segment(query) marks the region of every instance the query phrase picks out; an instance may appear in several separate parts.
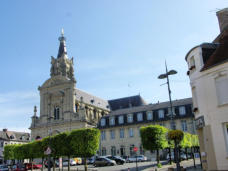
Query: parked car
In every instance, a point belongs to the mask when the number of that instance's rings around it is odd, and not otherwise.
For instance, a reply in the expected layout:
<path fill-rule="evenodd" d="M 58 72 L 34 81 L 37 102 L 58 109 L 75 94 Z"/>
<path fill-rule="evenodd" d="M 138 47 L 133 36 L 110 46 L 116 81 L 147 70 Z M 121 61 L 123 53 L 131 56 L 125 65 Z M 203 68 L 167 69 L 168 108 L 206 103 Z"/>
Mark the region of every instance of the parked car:
<path fill-rule="evenodd" d="M 128 162 L 136 162 L 136 160 L 139 162 L 147 161 L 147 157 L 143 155 L 139 155 L 137 156 L 129 157 L 128 160 Z"/>
<path fill-rule="evenodd" d="M 93 158 L 89 158 L 87 161 L 88 164 L 93 164 L 95 160 L 95 157 L 91 157 Z"/>
<path fill-rule="evenodd" d="M 100 157 L 96 158 L 96 159 L 93 164 L 95 167 L 100 166 L 112 166 L 116 165 L 116 162 L 113 160 L 111 160 L 105 157 Z"/>
<path fill-rule="evenodd" d="M 3 165 L 5 164 L 1 165 L 0 166 L 0 171 L 8 171 L 9 170 L 7 165 Z"/>
<path fill-rule="evenodd" d="M 108 157 L 106 158 L 116 161 L 117 164 L 124 164 L 126 160 L 122 158 L 119 156 L 112 156 L 110 155 L 105 157 Z"/>
<path fill-rule="evenodd" d="M 13 165 L 11 168 L 12 171 L 27 171 L 27 170 L 24 164 L 15 164 L 17 165 Z"/>
<path fill-rule="evenodd" d="M 36 169 L 41 169 L 42 167 L 42 165 L 41 164 L 31 163 L 26 163 L 24 164 L 26 169 L 29 170 L 33 169 L 31 168 Z"/>

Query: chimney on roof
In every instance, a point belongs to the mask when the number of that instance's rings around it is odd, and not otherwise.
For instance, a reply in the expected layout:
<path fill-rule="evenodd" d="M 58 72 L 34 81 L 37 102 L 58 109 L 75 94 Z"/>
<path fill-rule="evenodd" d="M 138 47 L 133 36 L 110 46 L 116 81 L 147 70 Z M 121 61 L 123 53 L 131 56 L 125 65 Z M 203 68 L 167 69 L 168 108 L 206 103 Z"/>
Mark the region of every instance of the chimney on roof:
<path fill-rule="evenodd" d="M 4 127 L 3 132 L 7 132 L 7 129 L 5 128 Z"/>
<path fill-rule="evenodd" d="M 220 30 L 220 32 L 224 31 L 224 30 L 228 25 L 228 8 L 224 8 L 224 9 L 217 11 L 216 14 L 218 19 Z"/>

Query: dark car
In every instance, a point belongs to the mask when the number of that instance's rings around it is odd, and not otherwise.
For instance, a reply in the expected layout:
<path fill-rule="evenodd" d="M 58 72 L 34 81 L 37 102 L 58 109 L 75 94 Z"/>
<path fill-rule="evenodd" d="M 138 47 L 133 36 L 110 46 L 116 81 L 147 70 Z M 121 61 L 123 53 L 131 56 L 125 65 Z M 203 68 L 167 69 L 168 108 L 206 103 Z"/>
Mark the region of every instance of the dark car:
<path fill-rule="evenodd" d="M 113 160 L 111 160 L 105 157 L 99 157 L 98 159 L 97 157 L 93 164 L 95 167 L 98 166 L 112 166 L 116 165 L 116 162 Z"/>
<path fill-rule="evenodd" d="M 125 163 L 125 159 L 124 159 L 119 156 L 106 156 L 107 158 L 112 160 L 116 161 L 116 163 L 120 165 L 120 164 L 124 164 Z"/>

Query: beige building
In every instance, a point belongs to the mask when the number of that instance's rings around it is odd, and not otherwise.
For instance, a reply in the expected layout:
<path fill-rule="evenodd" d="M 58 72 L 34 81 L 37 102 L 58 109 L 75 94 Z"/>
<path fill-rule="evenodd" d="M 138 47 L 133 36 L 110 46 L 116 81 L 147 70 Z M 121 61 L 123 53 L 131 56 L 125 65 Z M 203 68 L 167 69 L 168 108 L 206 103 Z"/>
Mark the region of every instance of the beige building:
<path fill-rule="evenodd" d="M 99 119 L 103 116 L 109 113 L 109 109 L 108 102 L 102 99 L 89 94 L 76 88 L 76 80 L 74 75 L 73 56 L 70 60 L 67 55 L 66 44 L 66 40 L 62 31 L 62 35 L 59 39 L 60 43 L 57 58 L 51 57 L 51 63 L 50 78 L 43 83 L 38 89 L 40 93 L 40 116 L 37 115 L 37 106 L 34 107 L 34 114 L 32 118 L 32 122 L 30 127 L 31 131 L 31 136 L 32 140 L 41 138 L 61 132 L 68 131 L 74 129 L 91 127 L 95 127 Z"/>
<path fill-rule="evenodd" d="M 0 131 L 0 163 L 1 165 L 4 161 L 4 154 L 3 156 L 4 151 L 4 147 L 5 145 L 16 144 L 24 144 L 30 142 L 30 134 L 28 133 L 22 132 L 10 131 L 6 129 L 2 129 L 4 130 Z"/>
<path fill-rule="evenodd" d="M 109 115 L 102 117 L 99 123 L 98 127 L 101 131 L 100 151 L 100 155 L 111 155 L 130 156 L 134 155 L 133 148 L 138 146 L 138 150 L 137 154 L 144 154 L 150 159 L 155 160 L 155 153 L 151 153 L 148 151 L 144 151 L 141 144 L 140 133 L 140 127 L 152 124 L 158 124 L 170 128 L 171 124 L 169 114 L 171 113 L 170 108 L 170 102 L 165 102 L 154 104 L 146 104 L 144 100 L 139 96 L 131 96 L 133 97 L 128 97 L 109 101 L 110 107 L 112 109 Z M 192 101 L 191 97 L 186 99 L 176 100 L 173 103 L 175 116 L 174 117 L 174 123 L 173 127 L 193 134 L 195 133 L 194 122 L 194 115 L 192 111 Z"/>
<path fill-rule="evenodd" d="M 190 78 L 190 83 L 192 91 L 194 110 L 196 122 L 197 132 L 199 136 L 203 168 L 205 170 L 228 170 L 228 8 L 227 8 L 217 12 L 221 32 L 212 43 L 204 43 L 191 49 L 186 55 L 186 59 L 189 69 L 188 74 Z"/>

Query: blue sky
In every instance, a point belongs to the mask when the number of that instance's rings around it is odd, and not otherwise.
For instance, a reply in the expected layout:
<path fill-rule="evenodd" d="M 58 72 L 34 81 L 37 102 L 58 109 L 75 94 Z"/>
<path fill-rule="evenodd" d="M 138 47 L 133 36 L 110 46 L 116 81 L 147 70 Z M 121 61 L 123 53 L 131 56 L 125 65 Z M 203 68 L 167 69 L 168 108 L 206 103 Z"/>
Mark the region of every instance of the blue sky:
<path fill-rule="evenodd" d="M 59 44 L 58 38 L 63 27 L 67 41 L 68 57 L 74 57 L 75 73 L 78 88 L 105 99 L 112 99 L 139 94 L 149 103 L 168 100 L 167 86 L 159 86 L 166 81 L 157 79 L 157 76 L 165 71 L 164 63 L 166 58 L 169 69 L 176 69 L 179 73 L 171 78 L 172 99 L 191 97 L 189 80 L 186 74 L 187 66 L 184 58 L 187 52 L 194 46 L 206 42 L 211 42 L 220 32 L 215 11 L 227 7 L 227 0 L 193 0 L 189 1 L 147 0 L 70 0 L 66 1 L 54 0 L 41 0 L 37 1 L 22 0 L 18 1 L 1 1 L 0 9 L 1 33 L 0 57 L 1 61 L 0 108 L 1 114 L 0 129 L 4 128 L 21 131 L 27 131 L 30 124 L 34 105 L 39 106 L 39 93 L 37 89 L 50 75 L 50 64 L 51 56 L 56 56 Z"/>

